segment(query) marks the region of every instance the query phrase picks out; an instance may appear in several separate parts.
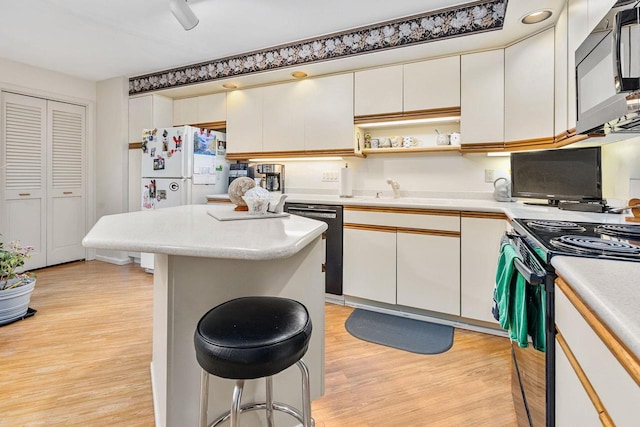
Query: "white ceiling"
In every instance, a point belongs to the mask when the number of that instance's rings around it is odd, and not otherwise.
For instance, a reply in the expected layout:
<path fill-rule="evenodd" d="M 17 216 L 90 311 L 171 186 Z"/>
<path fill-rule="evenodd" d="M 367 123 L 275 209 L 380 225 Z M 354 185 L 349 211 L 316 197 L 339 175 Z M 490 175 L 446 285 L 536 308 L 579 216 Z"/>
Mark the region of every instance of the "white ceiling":
<path fill-rule="evenodd" d="M 121 76 L 129 77 L 239 54 L 374 23 L 469 2 L 458 0 L 324 0 L 314 1 L 268 0 L 189 0 L 188 4 L 201 21 L 192 31 L 185 31 L 169 11 L 168 0 L 0 0 L 0 57 L 95 81 Z M 503 45 L 552 25 L 566 0 L 509 0 L 503 30 L 432 43 L 362 56 L 358 61 L 332 61 L 334 66 L 318 65 L 316 73 L 336 72 L 336 63 L 343 68 L 362 67 L 375 58 L 376 63 L 389 63 L 421 57 L 439 56 L 453 52 L 476 50 Z M 555 14 L 550 22 L 527 26 L 518 22 L 525 13 L 544 8 L 551 9 Z"/>

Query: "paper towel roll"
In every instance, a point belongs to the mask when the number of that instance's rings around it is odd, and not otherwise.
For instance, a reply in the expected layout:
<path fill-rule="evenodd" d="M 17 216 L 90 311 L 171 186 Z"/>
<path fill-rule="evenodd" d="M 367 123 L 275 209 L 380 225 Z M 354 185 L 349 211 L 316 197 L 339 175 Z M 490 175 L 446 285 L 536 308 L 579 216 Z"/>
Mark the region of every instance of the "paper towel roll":
<path fill-rule="evenodd" d="M 340 182 L 339 197 L 352 197 L 352 178 L 351 169 L 349 169 L 347 165 L 346 167 L 340 169 Z"/>

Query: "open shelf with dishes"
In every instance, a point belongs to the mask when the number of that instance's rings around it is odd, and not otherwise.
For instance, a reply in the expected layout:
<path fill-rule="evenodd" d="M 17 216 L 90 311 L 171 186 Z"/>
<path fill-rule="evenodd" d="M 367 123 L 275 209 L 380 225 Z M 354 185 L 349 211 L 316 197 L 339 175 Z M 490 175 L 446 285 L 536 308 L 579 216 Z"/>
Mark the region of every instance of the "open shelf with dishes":
<path fill-rule="evenodd" d="M 355 118 L 355 150 L 363 155 L 376 154 L 445 152 L 461 152 L 460 141 L 460 115 L 458 110 L 449 115 L 437 117 L 403 117 L 393 118 L 383 117 L 377 122 L 374 117 L 363 119 Z"/>
<path fill-rule="evenodd" d="M 460 128 L 459 121 L 432 123 L 406 124 L 396 124 L 385 126 L 356 125 L 355 129 L 356 145 L 356 151 L 366 155 L 371 154 L 437 152 L 460 152 L 459 135 Z M 450 136 L 454 134 L 454 143 L 451 144 Z M 456 134 L 459 142 L 455 143 Z"/>

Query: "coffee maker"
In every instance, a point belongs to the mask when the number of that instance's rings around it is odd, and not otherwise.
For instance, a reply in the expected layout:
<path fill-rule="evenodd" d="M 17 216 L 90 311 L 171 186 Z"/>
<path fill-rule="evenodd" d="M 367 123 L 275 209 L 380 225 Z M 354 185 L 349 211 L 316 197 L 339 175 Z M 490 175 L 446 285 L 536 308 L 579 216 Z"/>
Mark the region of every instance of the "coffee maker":
<path fill-rule="evenodd" d="M 256 164 L 253 169 L 254 171 L 254 178 L 261 187 L 271 192 L 279 192 L 283 193 L 285 189 L 284 182 L 284 165 L 280 164 Z"/>

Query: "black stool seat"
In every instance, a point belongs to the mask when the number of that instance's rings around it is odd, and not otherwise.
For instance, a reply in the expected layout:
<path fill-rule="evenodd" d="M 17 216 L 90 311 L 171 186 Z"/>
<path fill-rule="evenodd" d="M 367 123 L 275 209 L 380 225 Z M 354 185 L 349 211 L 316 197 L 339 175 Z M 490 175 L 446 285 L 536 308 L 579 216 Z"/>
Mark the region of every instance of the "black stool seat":
<path fill-rule="evenodd" d="M 218 377 L 241 380 L 268 377 L 274 375 L 299 361 L 307 350 L 312 330 L 312 326 L 308 311 L 304 305 L 294 300 L 277 297 L 245 297 L 228 301 L 213 308 L 202 317 L 197 326 L 194 338 L 197 361 L 204 370 Z"/>

